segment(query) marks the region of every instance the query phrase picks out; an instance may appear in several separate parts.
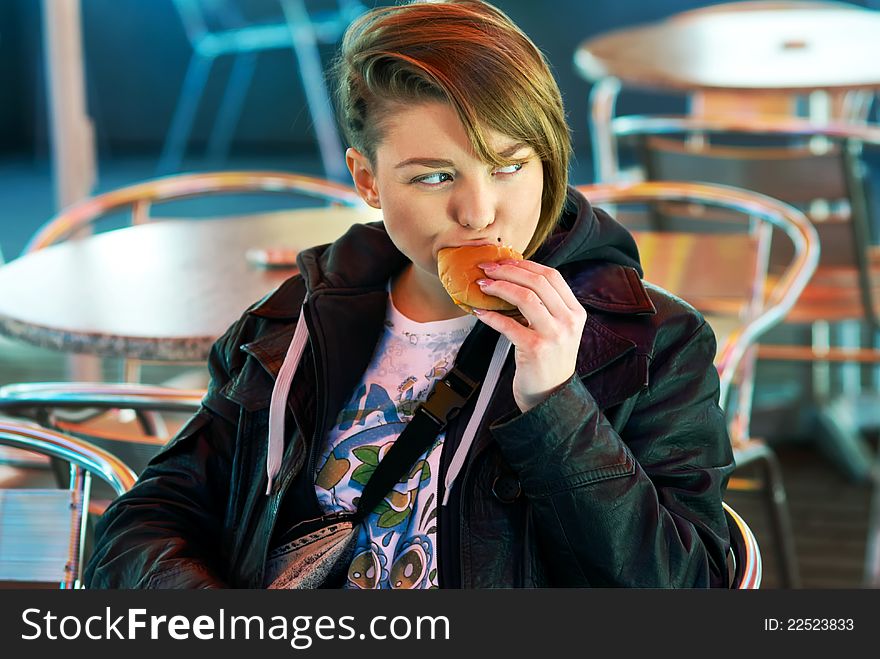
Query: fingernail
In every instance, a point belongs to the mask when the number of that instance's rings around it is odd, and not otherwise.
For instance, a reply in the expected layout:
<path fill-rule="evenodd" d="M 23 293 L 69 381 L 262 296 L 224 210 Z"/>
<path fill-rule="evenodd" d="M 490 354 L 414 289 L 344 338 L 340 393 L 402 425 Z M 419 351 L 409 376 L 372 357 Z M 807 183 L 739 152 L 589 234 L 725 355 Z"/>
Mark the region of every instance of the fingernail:
<path fill-rule="evenodd" d="M 480 316 L 484 314 L 486 310 L 476 308 L 472 308 L 472 311 L 475 315 Z"/>
<path fill-rule="evenodd" d="M 480 279 L 476 281 L 476 284 L 482 287 L 485 286 L 489 285 L 494 282 L 492 281 L 494 280 L 486 279 Z"/>
<path fill-rule="evenodd" d="M 488 272 L 497 268 L 499 264 L 494 262 L 489 262 L 491 263 L 484 263 L 478 264 L 478 267 Z"/>

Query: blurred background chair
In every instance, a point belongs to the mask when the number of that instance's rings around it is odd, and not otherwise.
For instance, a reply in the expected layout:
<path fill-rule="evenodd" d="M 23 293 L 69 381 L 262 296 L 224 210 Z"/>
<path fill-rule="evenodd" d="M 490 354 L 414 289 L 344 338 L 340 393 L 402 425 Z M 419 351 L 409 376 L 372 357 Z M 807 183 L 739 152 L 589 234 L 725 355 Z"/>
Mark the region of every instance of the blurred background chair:
<path fill-rule="evenodd" d="M 867 539 L 866 543 L 863 585 L 868 588 L 880 588 L 880 457 L 878 457 L 874 466 L 874 481 L 875 485 L 869 505 L 868 512 Z"/>
<path fill-rule="evenodd" d="M 731 570 L 730 589 L 760 589 L 763 573 L 763 564 L 760 549 L 756 537 L 750 528 L 740 515 L 727 503 L 723 503 L 724 510 L 731 541 Z"/>
<path fill-rule="evenodd" d="M 3 508 L 0 490 L 0 515 L 6 514 L 18 530 L 18 534 L 0 537 L 0 563 L 5 545 L 18 561 L 25 561 L 29 552 L 40 558 L 14 579 L 30 581 L 31 569 L 42 566 L 51 581 L 58 566 L 59 549 L 52 548 L 51 539 L 64 540 L 81 560 L 90 551 L 94 522 L 116 496 L 127 490 L 157 452 L 198 409 L 204 392 L 125 383 L 48 382 L 14 384 L 0 387 L 0 440 L 5 430 L 38 442 L 41 451 L 25 452 L 26 445 L 0 441 L 5 452 L 0 461 L 0 488 L 5 480 L 11 488 L 6 494 L 14 508 Z M 102 480 L 82 482 L 82 474 L 72 471 L 80 453 L 101 470 Z M 74 547 L 69 531 L 60 533 L 63 509 L 69 518 L 73 509 L 79 511 L 73 521 L 78 533 Z M 39 485 L 38 508 L 32 507 L 20 492 Z M 81 495 L 67 491 L 56 492 L 47 488 L 66 486 L 68 481 L 83 490 Z M 71 573 L 79 580 L 82 562 L 78 559 Z M 34 542 L 44 542 L 47 549 L 36 551 Z M 29 525 L 26 515 L 38 521 Z M 1 582 L 11 573 L 0 574 Z M 76 505 L 70 510 L 65 507 L 72 502 Z M 54 450 L 46 452 L 46 442 Z"/>
<path fill-rule="evenodd" d="M 578 187 L 595 206 L 615 208 L 613 214 L 624 221 L 636 215 L 643 219 L 639 229 L 632 230 L 640 251 L 646 282 L 657 285 L 682 298 L 703 313 L 716 335 L 718 346 L 715 363 L 721 381 L 721 404 L 728 417 L 731 440 L 738 469 L 751 464 L 759 469 L 758 480 L 731 479 L 730 488 L 742 485 L 761 494 L 771 520 L 783 584 L 794 589 L 800 583 L 785 489 L 775 454 L 765 442 L 751 435 L 751 417 L 757 341 L 780 322 L 794 306 L 815 270 L 819 256 L 818 235 L 803 213 L 793 207 L 761 194 L 730 187 L 669 181 L 628 184 L 598 184 Z M 649 228 L 644 220 L 659 212 L 669 213 L 670 207 L 705 210 L 706 224 L 715 223 L 714 231 Z M 791 246 L 788 265 L 772 279 L 769 275 L 769 251 L 774 237 L 787 239 Z"/>
<path fill-rule="evenodd" d="M 0 413 L 33 421 L 48 429 L 79 437 L 115 456 L 139 474 L 154 455 L 199 407 L 204 390 L 187 390 L 132 383 L 40 382 L 13 384 L 0 387 Z M 128 412 L 120 422 L 118 413 L 112 420 L 95 421 L 96 414 L 103 411 Z M 64 412 L 79 412 L 88 414 L 71 415 Z"/>
<path fill-rule="evenodd" d="M 25 254 L 73 237 L 83 229 L 95 227 L 99 221 L 114 213 L 129 211 L 131 224 L 142 224 L 159 218 L 150 214 L 154 205 L 198 197 L 225 194 L 282 194 L 303 196 L 328 204 L 335 204 L 353 207 L 364 207 L 363 202 L 352 187 L 320 178 L 287 172 L 267 171 L 221 171 L 217 172 L 189 173 L 165 176 L 127 186 L 85 199 L 63 210 L 37 230 L 24 249 Z"/>
<path fill-rule="evenodd" d="M 804 426 L 822 430 L 815 434 L 823 451 L 854 481 L 867 483 L 871 474 L 872 451 L 862 436 L 865 430 L 880 427 L 877 393 L 880 379 L 876 365 L 880 363 L 877 304 L 880 293 L 880 249 L 875 244 L 872 202 L 868 187 L 866 152 L 880 147 L 880 127 L 866 124 L 819 124 L 793 119 L 756 119 L 631 116 L 614 118 L 612 125 L 613 142 L 609 148 L 614 170 L 619 147 L 630 144 L 647 180 L 684 180 L 722 183 L 760 192 L 799 207 L 809 216 L 818 232 L 822 248 L 819 268 L 787 317 L 788 335 L 778 332 L 772 344 L 761 345 L 760 356 L 768 360 L 812 363 Z M 771 279 L 778 262 L 787 260 L 784 246 L 772 246 L 770 258 Z M 796 325 L 809 329 L 808 345 L 801 345 Z M 676 221 L 699 224 L 704 220 L 697 215 Z M 802 397 L 800 382 L 792 393 Z M 833 373 L 832 363 L 846 364 Z M 871 384 L 870 394 L 862 389 Z"/>
<path fill-rule="evenodd" d="M 238 0 L 173 0 L 193 51 L 158 165 L 159 173 L 172 173 L 180 168 L 193 125 L 213 64 L 218 57 L 227 56 L 233 58 L 233 65 L 208 143 L 208 156 L 216 160 L 227 154 L 255 70 L 257 55 L 262 52 L 289 49 L 294 57 L 317 139 L 325 174 L 329 178 L 342 181 L 347 177 L 343 147 L 324 75 L 319 45 L 337 43 L 346 27 L 366 9 L 358 0 L 334 0 L 332 9 L 310 12 L 305 0 L 279 0 L 279 14 L 272 19 L 254 20 L 245 15 L 243 3 Z"/>
<path fill-rule="evenodd" d="M 76 588 L 80 586 L 83 566 L 86 559 L 85 544 L 90 512 L 89 506 L 93 473 L 109 485 L 115 497 L 127 491 L 135 482 L 135 475 L 122 461 L 107 452 L 80 439 L 62 434 L 23 420 L 0 416 L 0 445 L 58 461 L 69 468 L 69 486 L 66 490 L 47 487 L 34 488 L 24 484 L 11 489 L 0 489 L 0 582 L 16 586 L 45 587 L 49 584 L 58 584 L 62 588 Z M 0 487 L 6 488 L 8 483 L 0 482 Z"/>

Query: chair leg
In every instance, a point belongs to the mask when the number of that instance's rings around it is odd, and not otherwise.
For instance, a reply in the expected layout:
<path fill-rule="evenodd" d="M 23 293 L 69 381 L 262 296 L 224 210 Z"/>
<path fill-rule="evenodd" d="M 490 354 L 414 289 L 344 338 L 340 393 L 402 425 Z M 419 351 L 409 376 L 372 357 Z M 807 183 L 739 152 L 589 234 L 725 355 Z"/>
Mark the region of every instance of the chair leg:
<path fill-rule="evenodd" d="M 832 400 L 818 403 L 814 424 L 816 440 L 820 448 L 845 475 L 853 483 L 866 483 L 870 476 L 872 459 L 872 452 L 861 431 L 859 420 L 849 401 L 842 397 L 838 397 Z"/>
<path fill-rule="evenodd" d="M 880 392 L 880 363 L 870 366 L 870 378 L 872 391 L 876 392 Z M 880 332 L 876 331 L 871 333 L 870 345 L 875 350 L 880 350 Z"/>
<path fill-rule="evenodd" d="M 863 364 L 856 362 L 840 364 L 840 393 L 847 398 L 858 398 L 862 393 L 862 376 Z M 861 335 L 862 331 L 862 323 L 858 321 L 843 321 L 838 324 L 839 347 L 857 350 L 863 347 Z"/>
<path fill-rule="evenodd" d="M 234 132 L 241 114 L 248 90 L 255 72 L 257 57 L 255 53 L 244 53 L 236 57 L 209 141 L 207 151 L 208 160 L 217 163 L 228 155 Z"/>
<path fill-rule="evenodd" d="M 793 529 L 787 499 L 787 495 L 783 484 L 780 466 L 774 453 L 769 449 L 760 458 L 764 466 L 765 480 L 764 490 L 769 513 L 771 518 L 776 540 L 776 549 L 782 576 L 782 582 L 785 588 L 800 588 L 800 580 L 797 555 L 795 550 Z"/>
<path fill-rule="evenodd" d="M 843 364 L 844 381 L 846 395 L 834 395 L 831 378 L 830 363 L 826 361 L 816 360 L 812 362 L 813 376 L 813 404 L 816 410 L 813 425 L 819 447 L 852 482 L 865 482 L 869 475 L 871 464 L 871 451 L 861 434 L 861 423 L 854 411 L 851 401 L 857 399 L 860 388 L 861 375 L 859 365 Z M 827 321 L 815 321 L 812 326 L 812 347 L 820 352 L 831 347 L 831 329 Z M 852 347 L 861 343 L 858 326 L 851 326 L 843 336 Z"/>
<path fill-rule="evenodd" d="M 869 513 L 864 571 L 864 586 L 868 588 L 880 588 L 880 459 L 875 464 L 872 476 L 872 494 Z"/>
<path fill-rule="evenodd" d="M 307 102 L 314 127 L 326 176 L 332 180 L 343 181 L 347 179 L 348 173 L 343 154 L 343 149 L 336 122 L 335 114 L 328 93 L 316 38 L 306 9 L 302 0 L 282 0 L 282 4 L 289 27 Z"/>
<path fill-rule="evenodd" d="M 800 588 L 800 582 L 797 555 L 795 550 L 793 528 L 789 511 L 786 491 L 784 487 L 781 469 L 776 455 L 770 447 L 760 440 L 752 440 L 734 449 L 734 458 L 738 468 L 755 463 L 759 463 L 761 472 L 760 483 L 758 487 L 751 486 L 754 481 L 747 479 L 741 484 L 737 483 L 740 478 L 731 478 L 728 488 L 743 491 L 760 492 L 764 499 L 772 526 L 772 530 L 781 576 L 782 585 L 786 588 Z"/>
<path fill-rule="evenodd" d="M 831 378 L 829 361 L 817 360 L 812 361 L 812 396 L 814 400 L 827 400 L 831 395 Z M 828 322 L 823 320 L 819 320 L 812 323 L 811 328 L 811 344 L 814 352 L 819 353 L 826 351 L 831 348 L 830 331 L 830 326 Z"/>
<path fill-rule="evenodd" d="M 181 166 L 187 144 L 198 107 L 213 64 L 213 58 L 194 52 L 191 58 L 180 94 L 176 109 L 162 151 L 157 168 L 158 174 L 166 174 L 178 171 Z"/>

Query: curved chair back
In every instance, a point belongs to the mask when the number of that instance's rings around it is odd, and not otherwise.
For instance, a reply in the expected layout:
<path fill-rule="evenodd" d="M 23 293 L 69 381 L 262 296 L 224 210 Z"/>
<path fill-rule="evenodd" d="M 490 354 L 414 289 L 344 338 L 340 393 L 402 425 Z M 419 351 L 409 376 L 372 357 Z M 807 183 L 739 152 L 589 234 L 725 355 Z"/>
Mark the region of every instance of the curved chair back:
<path fill-rule="evenodd" d="M 136 479 L 134 472 L 115 456 L 83 440 L 60 433 L 23 420 L 0 416 L 0 445 L 58 459 L 70 464 L 70 482 L 68 490 L 34 489 L 0 489 L 0 581 L 59 583 L 62 588 L 75 588 L 79 586 L 82 574 L 84 546 L 92 473 L 107 482 L 118 496 L 130 489 Z"/>
<path fill-rule="evenodd" d="M 43 427 L 87 438 L 90 443 L 117 456 L 138 474 L 153 456 L 168 440 L 175 430 L 171 422 L 180 423 L 198 410 L 205 392 L 201 390 L 184 390 L 167 387 L 130 383 L 62 382 L 8 384 L 0 388 L 0 413 L 37 420 Z M 65 417 L 65 412 L 93 414 L 110 410 L 132 412 L 139 427 L 135 430 L 122 423 L 92 424 L 68 421 Z"/>
<path fill-rule="evenodd" d="M 597 173 L 602 181 L 609 182 L 618 180 L 620 175 L 618 151 L 618 143 L 625 138 L 668 136 L 696 136 L 702 141 L 689 143 L 690 150 L 695 153 L 706 151 L 713 138 L 723 137 L 768 138 L 779 140 L 799 140 L 802 149 L 804 140 L 820 138 L 836 143 L 854 145 L 880 145 L 880 126 L 867 123 L 833 122 L 819 123 L 803 119 L 780 116 L 751 117 L 733 116 L 712 116 L 700 117 L 680 115 L 632 115 L 606 118 L 610 130 L 607 134 L 603 131 L 599 135 L 600 144 L 595 145 L 597 160 Z"/>
<path fill-rule="evenodd" d="M 819 271 L 791 315 L 792 322 L 810 322 L 865 321 L 870 334 L 880 326 L 876 303 L 880 297 L 880 277 L 872 244 L 872 226 L 865 149 L 877 153 L 880 146 L 880 126 L 873 124 L 834 123 L 821 125 L 797 119 L 702 118 L 675 116 L 624 116 L 612 120 L 612 139 L 603 150 L 612 158 L 605 174 L 616 177 L 617 143 L 625 139 L 635 140 L 642 156 L 646 177 L 651 180 L 690 180 L 731 185 L 757 191 L 807 210 L 819 233 L 822 249 Z M 812 350 L 797 350 L 800 359 L 813 359 Z M 786 257 L 774 248 L 770 261 Z"/>
<path fill-rule="evenodd" d="M 803 213 L 792 207 L 767 196 L 727 186 L 676 182 L 646 182 L 631 184 L 597 184 L 577 187 L 594 205 L 649 204 L 660 202 L 674 202 L 698 205 L 741 213 L 763 225 L 777 229 L 792 242 L 794 257 L 782 275 L 776 280 L 768 294 L 764 290 L 766 258 L 761 256 L 762 243 L 760 230 L 756 232 L 754 261 L 756 265 L 746 271 L 747 283 L 753 294 L 738 322 L 723 342 L 719 339 L 719 349 L 715 361 L 721 380 L 721 402 L 725 405 L 735 375 L 748 350 L 764 334 L 783 319 L 809 281 L 818 263 L 819 249 L 816 231 Z M 711 234 L 712 243 L 702 242 L 699 247 L 707 249 L 713 244 L 717 254 L 724 255 L 728 247 L 725 234 Z M 685 262 L 694 255 L 654 250 L 659 261 Z M 643 264 L 648 282 L 652 280 L 652 264 L 643 260 Z M 712 277 L 714 273 L 710 270 L 699 274 L 703 277 Z M 673 287 L 669 292 L 688 298 Z M 636 233 L 636 243 L 647 236 Z M 700 310 L 699 301 L 688 300 Z M 715 268 L 725 267 L 725 261 L 720 261 Z M 744 307 L 737 307 L 735 312 L 740 313 Z M 666 282 L 656 281 L 662 288 Z"/>
<path fill-rule="evenodd" d="M 363 207 L 364 203 L 352 187 L 314 177 L 284 172 L 260 171 L 224 171 L 220 172 L 192 173 L 162 177 L 128 186 L 85 199 L 67 208 L 43 225 L 30 240 L 23 251 L 31 252 L 67 239 L 110 213 L 129 208 L 133 225 L 151 221 L 150 211 L 155 204 L 209 195 L 239 193 L 263 193 L 305 196 L 325 202 L 352 207 Z"/>
<path fill-rule="evenodd" d="M 24 409 L 43 408 L 111 408 L 192 413 L 196 412 L 205 393 L 201 390 L 186 390 L 150 385 L 127 383 L 77 382 L 33 382 L 4 385 L 0 389 L 0 412 L 19 413 Z"/>
<path fill-rule="evenodd" d="M 746 522 L 727 503 L 723 503 L 724 510 L 730 536 L 731 545 L 730 556 L 731 570 L 730 589 L 756 589 L 760 588 L 763 572 L 762 568 L 763 564 L 760 549 L 756 538 Z"/>

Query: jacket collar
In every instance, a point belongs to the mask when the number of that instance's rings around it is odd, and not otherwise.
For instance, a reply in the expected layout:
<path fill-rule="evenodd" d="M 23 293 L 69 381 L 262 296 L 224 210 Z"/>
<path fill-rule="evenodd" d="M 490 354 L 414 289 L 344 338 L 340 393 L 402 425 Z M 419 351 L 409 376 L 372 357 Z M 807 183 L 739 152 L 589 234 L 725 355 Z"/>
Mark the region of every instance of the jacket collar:
<path fill-rule="evenodd" d="M 587 308 L 616 316 L 654 314 L 656 310 L 637 272 L 630 267 L 597 263 L 579 272 L 574 280 L 570 281 L 577 297 Z M 241 347 L 258 360 L 266 371 L 276 378 L 292 337 L 303 299 L 303 295 L 296 295 L 295 289 L 300 287 L 284 285 L 248 312 L 252 315 L 278 322 L 278 326 Z M 635 347 L 635 343 L 612 330 L 599 314 L 590 313 L 585 327 L 582 347 L 577 365 L 577 373 L 583 377 L 595 371 Z M 318 295 L 319 299 L 340 296 L 347 298 L 353 303 L 359 298 L 369 299 L 371 307 L 382 305 L 372 315 L 384 314 L 386 298 L 384 286 L 379 289 L 368 289 L 352 296 L 353 291 L 325 289 Z M 349 326 L 356 327 L 362 323 L 363 318 L 351 317 Z M 362 309 L 360 304 L 351 304 L 352 308 Z"/>
<path fill-rule="evenodd" d="M 657 312 L 641 280 L 637 251 L 629 233 L 600 209 L 593 209 L 584 197 L 572 189 L 559 228 L 534 258 L 558 268 L 588 311 L 599 311 L 598 317 L 591 313 L 584 331 L 584 347 L 577 365 L 578 374 L 583 376 L 600 368 L 635 346 L 632 341 L 617 334 L 602 321 L 601 315 L 653 314 Z M 374 333 L 375 318 L 384 318 L 385 288 L 388 280 L 409 262 L 394 245 L 381 222 L 353 225 L 337 242 L 303 251 L 298 258 L 299 276 L 291 278 L 249 310 L 250 315 L 279 323 L 278 328 L 270 328 L 255 340 L 242 347 L 257 359 L 273 377 L 277 376 L 307 292 L 311 301 L 349 298 L 352 309 L 364 310 L 363 304 L 353 304 L 359 300 L 366 301 L 372 318 L 370 336 Z M 363 316 L 351 316 L 347 327 L 363 327 Z M 333 322 L 340 322 L 340 314 L 334 314 Z M 333 304 L 338 310 L 346 305 Z"/>

